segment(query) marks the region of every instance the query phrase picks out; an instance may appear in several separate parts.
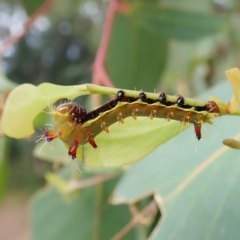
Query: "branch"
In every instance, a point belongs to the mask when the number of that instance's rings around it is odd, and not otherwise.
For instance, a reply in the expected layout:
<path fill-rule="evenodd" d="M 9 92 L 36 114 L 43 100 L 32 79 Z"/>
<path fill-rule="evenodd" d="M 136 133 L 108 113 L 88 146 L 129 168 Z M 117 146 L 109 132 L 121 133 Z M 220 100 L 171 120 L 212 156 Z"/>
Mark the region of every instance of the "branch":
<path fill-rule="evenodd" d="M 101 83 L 105 86 L 112 87 L 114 87 L 113 83 L 109 77 L 104 65 L 106 59 L 107 51 L 109 46 L 109 42 L 110 40 L 114 22 L 115 16 L 117 12 L 123 12 L 127 11 L 128 7 L 127 3 L 121 3 L 117 0 L 110 0 L 109 5 L 107 12 L 105 21 L 104 28 L 100 44 L 93 66 L 93 77 L 92 82 L 95 84 L 100 85 Z"/>
<path fill-rule="evenodd" d="M 156 202 L 154 201 L 156 200 L 152 200 L 143 210 L 134 216 L 130 222 L 115 235 L 111 240 L 119 240 L 123 238 L 134 226 L 140 222 L 145 215 L 155 213 L 158 207 Z"/>
<path fill-rule="evenodd" d="M 87 187 L 101 183 L 116 177 L 119 174 L 104 174 L 102 175 L 98 175 L 94 177 L 91 178 L 78 181 L 79 180 L 71 180 L 69 184 L 70 188 L 73 190 L 85 188 Z"/>

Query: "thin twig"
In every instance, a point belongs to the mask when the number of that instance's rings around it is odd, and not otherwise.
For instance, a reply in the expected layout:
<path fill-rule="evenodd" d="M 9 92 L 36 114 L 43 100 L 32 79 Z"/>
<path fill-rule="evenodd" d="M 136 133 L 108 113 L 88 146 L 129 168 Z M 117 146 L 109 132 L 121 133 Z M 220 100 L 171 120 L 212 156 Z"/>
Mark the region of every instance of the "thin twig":
<path fill-rule="evenodd" d="M 98 175 L 94 177 L 91 178 L 78 181 L 79 180 L 71 180 L 69 184 L 72 189 L 73 190 L 85 188 L 90 186 L 95 185 L 99 183 L 101 183 L 116 177 L 119 174 L 101 174 L 103 175 Z"/>
<path fill-rule="evenodd" d="M 123 238 L 135 225 L 139 223 L 144 216 L 150 212 L 154 211 L 157 207 L 157 203 L 154 201 L 156 200 L 152 200 L 143 210 L 134 216 L 130 222 L 115 235 L 111 240 L 119 240 Z"/>

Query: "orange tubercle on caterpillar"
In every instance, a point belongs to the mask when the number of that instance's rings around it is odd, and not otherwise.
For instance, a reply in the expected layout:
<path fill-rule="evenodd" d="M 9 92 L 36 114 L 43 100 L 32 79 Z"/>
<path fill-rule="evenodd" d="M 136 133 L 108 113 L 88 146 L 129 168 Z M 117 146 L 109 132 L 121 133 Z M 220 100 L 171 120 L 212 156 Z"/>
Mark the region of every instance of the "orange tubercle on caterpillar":
<path fill-rule="evenodd" d="M 157 111 L 155 107 L 151 110 L 149 117 L 150 120 L 152 120 L 157 117 L 156 116 Z"/>
<path fill-rule="evenodd" d="M 189 113 L 184 117 L 182 119 L 182 121 L 181 121 L 184 126 L 190 122 L 191 116 L 190 118 L 190 113 Z"/>
<path fill-rule="evenodd" d="M 137 120 L 138 112 L 139 110 L 137 106 L 133 111 L 132 114 L 133 119 L 136 120 Z"/>
<path fill-rule="evenodd" d="M 124 123 L 123 116 L 122 112 L 119 112 L 117 115 L 117 119 L 119 123 L 123 124 Z"/>
<path fill-rule="evenodd" d="M 60 139 L 70 146 L 68 153 L 73 159 L 77 157 L 77 150 L 79 146 L 88 143 L 95 149 L 97 148 L 97 144 L 94 139 L 97 135 L 103 131 L 109 134 L 109 127 L 116 122 L 123 123 L 125 118 L 130 117 L 136 120 L 138 116 L 145 116 L 152 120 L 154 118 L 163 118 L 168 121 L 172 120 L 176 120 L 183 123 L 183 125 L 190 123 L 194 125 L 197 140 L 201 140 L 201 126 L 206 122 L 211 124 L 211 119 L 215 117 L 219 113 L 219 109 L 216 103 L 212 101 L 208 101 L 203 105 L 198 106 L 187 104 L 182 96 L 178 96 L 176 101 L 170 101 L 165 93 L 161 93 L 157 99 L 149 99 L 144 92 L 140 92 L 138 97 L 128 97 L 126 93 L 122 90 L 119 90 L 115 98 L 90 112 L 87 112 L 86 109 L 75 103 L 67 103 L 61 104 L 51 111 L 54 121 L 53 130 L 47 131 L 45 137 L 49 142 L 56 138 Z"/>
<path fill-rule="evenodd" d="M 174 112 L 172 111 L 170 112 L 169 112 L 166 118 L 169 123 L 170 121 L 173 117 L 174 116 Z"/>
<path fill-rule="evenodd" d="M 107 133 L 109 133 L 109 130 L 105 121 L 102 121 L 101 124 L 101 128 Z"/>

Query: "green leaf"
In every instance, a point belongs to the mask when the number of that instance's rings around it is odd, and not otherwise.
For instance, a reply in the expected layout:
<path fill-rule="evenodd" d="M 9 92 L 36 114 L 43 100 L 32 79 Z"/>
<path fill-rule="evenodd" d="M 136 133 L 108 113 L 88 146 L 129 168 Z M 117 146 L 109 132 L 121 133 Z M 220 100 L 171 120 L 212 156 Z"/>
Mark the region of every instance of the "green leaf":
<path fill-rule="evenodd" d="M 161 0 L 161 3 L 162 5 L 171 7 L 173 6 L 178 9 L 186 9 L 190 11 L 195 11 L 207 13 L 212 13 L 214 7 L 212 2 L 208 0 L 197 1 L 181 0 L 176 1 L 174 0 Z"/>
<path fill-rule="evenodd" d="M 64 143 L 61 140 L 57 139 L 56 140 L 51 143 L 50 143 L 45 146 L 46 142 L 44 141 L 38 143 L 34 149 L 33 153 L 35 157 L 36 157 L 42 160 L 53 162 L 57 162 L 65 164 L 67 163 L 67 156 L 68 158 L 66 147 Z"/>
<path fill-rule="evenodd" d="M 168 61 L 164 70 L 161 81 L 164 85 L 163 86 L 167 87 L 168 85 L 168 89 L 174 89 L 175 92 L 176 90 L 176 80 L 183 79 L 185 79 L 188 74 L 189 66 L 193 57 L 192 55 L 196 49 L 195 45 L 200 44 L 198 40 L 197 43 L 193 42 L 171 41 L 169 45 L 169 56 Z M 191 54 L 186 54 L 186 52 L 191 53 Z"/>
<path fill-rule="evenodd" d="M 123 125 L 116 123 L 109 127 L 110 134 L 103 132 L 96 137 L 95 140 L 98 145 L 98 149 L 93 149 L 90 144 L 85 144 L 82 149 L 79 149 L 77 157 L 85 162 L 88 166 L 94 166 L 117 167 L 130 164 L 140 160 L 155 149 L 183 131 L 185 128 L 190 126 L 190 124 L 184 127 L 179 122 L 173 121 L 169 122 L 165 119 L 155 119 L 151 120 L 146 117 L 139 117 L 134 121 L 131 117 L 125 119 Z M 195 139 L 195 135 L 193 135 L 193 139 Z"/>
<path fill-rule="evenodd" d="M 144 196 L 154 193 L 161 196 L 162 202 L 162 212 L 164 220 L 158 224 L 152 236 L 152 239 L 175 239 L 179 236 L 183 239 L 189 240 L 197 237 L 197 239 L 237 239 L 240 233 L 240 229 L 236 226 L 240 219 L 240 215 L 238 211 L 238 200 L 240 196 L 240 181 L 239 174 L 240 168 L 239 151 L 233 150 L 222 145 L 222 139 L 232 136 L 237 140 L 240 140 L 239 125 L 239 118 L 227 117 L 223 117 L 214 122 L 214 126 L 207 125 L 203 134 L 203 138 L 197 145 L 196 141 L 191 141 L 192 133 L 191 129 L 186 130 L 177 138 L 172 139 L 166 144 L 162 146 L 148 156 L 142 161 L 132 166 L 131 168 L 121 180 L 115 190 L 113 197 L 113 203 L 131 203 L 136 201 Z M 212 94 L 219 96 L 223 99 L 228 99 L 231 94 L 230 88 L 226 82 L 211 91 Z"/>
<path fill-rule="evenodd" d="M 29 16 L 30 15 L 31 15 L 38 10 L 38 9 L 44 2 L 44 0 L 33 0 L 35 1 L 29 0 L 23 0 L 23 5 L 26 10 Z"/>
<path fill-rule="evenodd" d="M 0 140 L 0 201 L 1 201 L 4 195 L 6 188 L 8 172 L 7 161 L 8 143 L 7 139 L 3 137 L 1 137 Z"/>
<path fill-rule="evenodd" d="M 126 224 L 130 221 L 130 214 L 127 206 L 113 206 L 108 203 L 109 196 L 116 182 L 116 179 L 90 187 L 82 189 L 78 197 L 71 201 L 67 201 L 62 198 L 53 187 L 47 187 L 36 195 L 33 200 L 31 205 L 32 215 L 32 232 L 34 240 L 40 240 L 44 239 L 47 240 L 54 239 L 63 240 L 70 239 L 68 240 L 105 239 L 110 239 Z M 133 230 L 126 237 L 125 239 L 135 239 Z"/>
<path fill-rule="evenodd" d="M 141 7 L 135 8 L 129 13 L 135 23 L 154 33 L 158 34 L 166 38 L 181 40 L 193 40 L 213 34 L 220 30 L 223 26 L 223 20 L 219 17 L 207 14 L 187 11 L 185 10 L 169 8 L 161 8 L 157 5 L 153 5 L 149 6 L 144 5 Z"/>
<path fill-rule="evenodd" d="M 73 99 L 77 97 L 82 95 L 89 94 L 89 92 L 86 88 L 87 85 L 78 86 L 61 86 L 48 83 L 43 83 L 37 87 L 31 84 L 24 84 L 20 85 L 13 90 L 12 90 L 7 99 L 2 116 L 1 123 L 1 128 L 3 132 L 7 135 L 11 137 L 17 138 L 21 138 L 26 137 L 34 133 L 33 125 L 33 121 L 39 113 L 43 111 L 47 107 L 49 107 L 58 100 L 64 98 Z"/>
<path fill-rule="evenodd" d="M 165 38 L 134 23 L 127 15 L 117 14 L 114 21 L 114 25 L 108 49 L 106 62 L 105 65 L 108 73 L 115 86 L 128 89 L 134 88 L 138 90 L 151 91 L 156 87 L 160 76 L 165 66 L 167 58 L 167 54 L 168 42 Z"/>
<path fill-rule="evenodd" d="M 195 171 L 184 180 L 179 182 L 179 185 L 172 191 L 173 195 L 177 187 L 181 188 L 183 186 L 182 190 L 171 199 L 166 200 L 165 209 L 167 212 L 167 216 L 160 229 L 156 229 L 156 236 L 152 239 L 176 239 L 178 235 L 187 240 L 193 239 L 194 236 L 198 236 L 198 239 L 209 239 L 213 240 L 226 239 L 238 239 L 240 231 L 237 223 L 240 221 L 239 201 L 238 200 L 240 196 L 240 187 L 239 172 L 240 168 L 239 155 L 237 152 L 225 147 L 219 147 L 216 151 L 196 167 Z M 175 226 L 174 230 L 169 233 L 169 226 Z M 205 165 L 207 165 L 203 171 L 199 171 Z M 192 175 L 193 179 L 187 183 Z M 234 124 L 231 120 L 229 123 Z M 163 198 L 168 197 L 163 195 Z"/>

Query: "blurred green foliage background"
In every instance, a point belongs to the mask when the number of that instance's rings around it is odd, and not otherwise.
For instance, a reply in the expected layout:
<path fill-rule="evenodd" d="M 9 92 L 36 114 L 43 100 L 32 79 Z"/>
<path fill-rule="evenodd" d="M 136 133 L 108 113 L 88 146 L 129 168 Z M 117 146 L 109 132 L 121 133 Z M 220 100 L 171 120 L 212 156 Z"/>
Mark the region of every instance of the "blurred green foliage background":
<path fill-rule="evenodd" d="M 181 0 L 177 1 L 167 0 L 136 0 L 114 1 L 128 6 L 130 10 L 116 13 L 104 65 L 111 80 L 116 87 L 149 91 L 164 91 L 170 94 L 178 94 L 193 96 L 204 92 L 212 86 L 220 83 L 224 78 L 224 70 L 239 65 L 240 40 L 239 27 L 240 17 L 238 0 L 207 0 L 199 1 Z M 122 186 L 115 188 L 118 181 L 117 177 L 105 183 L 100 183 L 80 191 L 70 191 L 64 179 L 78 178 L 83 179 L 97 176 L 106 172 L 124 176 L 121 170 L 88 170 L 79 176 L 71 166 L 61 167 L 62 160 L 60 156 L 54 162 L 42 161 L 32 154 L 36 139 L 42 131 L 38 130 L 35 136 L 24 140 L 16 140 L 1 136 L 0 143 L 0 196 L 5 205 L 12 195 L 21 200 L 23 195 L 27 198 L 47 183 L 44 176 L 47 171 L 55 171 L 56 175 L 46 179 L 59 189 L 51 186 L 35 196 L 31 206 L 31 230 L 33 239 L 111 239 L 125 225 L 130 221 L 134 203 L 134 209 L 143 210 L 153 199 L 153 189 L 160 189 L 152 185 L 156 180 L 149 175 L 146 179 L 146 191 L 139 193 L 136 188 L 136 195 L 126 198 L 126 205 L 112 206 L 107 201 L 113 191 L 123 197 Z M 3 109 L 6 95 L 16 84 L 28 83 L 39 84 L 43 82 L 49 82 L 64 85 L 75 85 L 91 82 L 92 74 L 92 67 L 99 45 L 109 1 L 99 0 L 82 0 L 66 1 L 60 0 L 55 2 L 51 10 L 37 20 L 28 32 L 15 44 L 3 51 L 1 62 L 2 69 L 0 78 L 1 110 Z M 11 36 L 19 33 L 23 28 L 24 23 L 45 2 L 41 0 L 10 1 L 0 1 L 0 46 Z M 161 209 L 155 210 L 152 221 L 145 225 L 141 222 L 135 226 L 125 235 L 124 239 L 147 239 L 158 222 L 162 213 Z M 192 237 L 188 230 L 183 233 L 179 230 L 183 234 L 181 239 L 204 239 L 202 234 Z M 165 229 L 166 233 L 153 239 L 177 239 Z M 44 127 L 46 116 L 37 118 L 36 128 Z M 142 177 L 147 172 L 146 161 L 133 167 L 143 170 Z M 215 91 L 225 99 L 225 86 Z M 91 106 L 85 98 L 78 101 L 83 105 Z M 129 181 L 125 185 L 127 196 L 132 190 L 127 188 Z M 231 240 L 239 233 L 234 229 Z M 178 231 L 171 222 L 169 226 Z M 126 174 L 123 183 L 130 176 Z M 212 239 L 225 239 L 215 238 L 209 233 Z M 187 223 L 193 221 L 188 218 Z M 180 166 L 181 171 L 186 171 Z"/>

